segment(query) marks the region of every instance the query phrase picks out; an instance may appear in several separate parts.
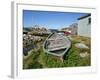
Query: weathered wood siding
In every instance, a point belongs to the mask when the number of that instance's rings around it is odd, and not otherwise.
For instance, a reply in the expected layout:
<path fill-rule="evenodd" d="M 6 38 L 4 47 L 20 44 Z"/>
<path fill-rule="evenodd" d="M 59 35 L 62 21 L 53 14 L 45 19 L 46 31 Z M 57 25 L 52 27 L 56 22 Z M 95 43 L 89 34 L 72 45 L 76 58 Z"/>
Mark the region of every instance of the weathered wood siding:
<path fill-rule="evenodd" d="M 78 20 L 78 35 L 88 37 L 92 36 L 91 35 L 91 20 L 90 23 L 89 22 L 89 17 L 91 19 L 91 16 L 88 16 L 88 17 Z"/>

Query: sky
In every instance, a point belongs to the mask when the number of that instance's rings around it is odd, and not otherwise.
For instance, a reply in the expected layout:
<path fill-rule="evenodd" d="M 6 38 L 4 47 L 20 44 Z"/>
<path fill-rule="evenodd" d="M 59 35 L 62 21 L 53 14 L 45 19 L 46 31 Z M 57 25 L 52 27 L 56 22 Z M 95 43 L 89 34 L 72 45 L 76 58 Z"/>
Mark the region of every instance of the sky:
<path fill-rule="evenodd" d="M 61 12 L 47 11 L 41 11 L 27 10 L 23 10 L 23 27 L 31 27 L 35 25 L 37 25 L 48 28 L 49 29 L 60 29 L 64 27 L 67 27 L 72 24 L 77 22 L 77 18 L 81 17 L 82 16 L 88 14 L 86 13 L 82 13 L 68 12 Z"/>

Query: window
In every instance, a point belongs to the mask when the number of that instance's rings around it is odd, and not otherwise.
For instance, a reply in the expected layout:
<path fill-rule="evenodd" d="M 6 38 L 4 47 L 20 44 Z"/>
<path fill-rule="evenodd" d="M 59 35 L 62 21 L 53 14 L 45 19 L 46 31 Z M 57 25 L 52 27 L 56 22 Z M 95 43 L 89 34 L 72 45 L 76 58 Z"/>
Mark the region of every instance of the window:
<path fill-rule="evenodd" d="M 91 24 L 91 18 L 88 19 L 88 24 Z"/>

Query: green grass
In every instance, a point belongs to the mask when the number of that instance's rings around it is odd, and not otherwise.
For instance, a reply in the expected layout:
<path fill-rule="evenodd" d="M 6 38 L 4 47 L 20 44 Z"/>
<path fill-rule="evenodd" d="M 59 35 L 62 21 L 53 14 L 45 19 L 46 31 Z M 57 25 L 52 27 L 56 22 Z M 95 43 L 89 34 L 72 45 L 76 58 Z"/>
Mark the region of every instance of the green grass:
<path fill-rule="evenodd" d="M 52 55 L 50 55 L 44 52 L 42 47 L 43 41 L 38 43 L 39 49 L 37 50 L 33 50 L 31 54 L 33 55 L 29 56 L 26 60 L 23 60 L 23 69 L 30 69 L 45 68 L 52 68 L 67 67 L 76 67 L 80 66 L 78 67 L 83 66 L 90 66 L 91 64 L 91 59 L 90 55 L 91 57 L 90 50 L 90 49 L 79 49 L 75 47 L 75 45 L 77 42 L 81 42 L 81 41 L 87 44 L 88 44 L 89 48 L 90 48 L 90 43 L 88 39 L 86 38 L 81 38 L 83 37 L 79 38 L 78 36 L 78 39 L 74 39 L 77 37 L 74 37 L 72 41 L 72 45 L 71 47 L 64 57 L 64 61 L 63 62 L 59 59 L 60 58 Z M 86 50 L 89 54 L 89 56 L 82 58 L 81 58 L 79 54 L 81 53 L 79 52 L 85 52 Z"/>

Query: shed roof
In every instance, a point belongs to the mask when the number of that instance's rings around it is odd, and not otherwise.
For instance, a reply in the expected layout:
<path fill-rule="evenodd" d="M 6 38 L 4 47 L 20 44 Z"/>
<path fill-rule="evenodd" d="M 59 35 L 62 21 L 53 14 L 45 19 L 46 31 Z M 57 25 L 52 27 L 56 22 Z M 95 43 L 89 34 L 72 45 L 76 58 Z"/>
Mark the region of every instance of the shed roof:
<path fill-rule="evenodd" d="M 82 16 L 79 18 L 78 19 L 78 20 L 83 19 L 89 16 L 91 16 L 91 14 L 87 14 L 87 15 Z"/>

